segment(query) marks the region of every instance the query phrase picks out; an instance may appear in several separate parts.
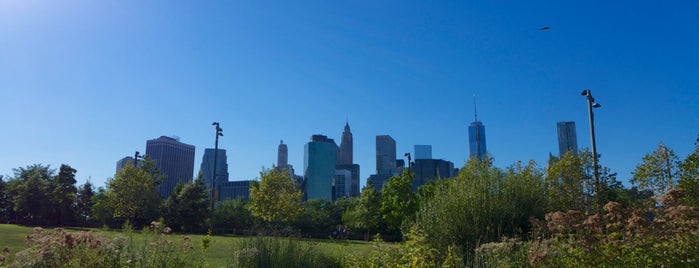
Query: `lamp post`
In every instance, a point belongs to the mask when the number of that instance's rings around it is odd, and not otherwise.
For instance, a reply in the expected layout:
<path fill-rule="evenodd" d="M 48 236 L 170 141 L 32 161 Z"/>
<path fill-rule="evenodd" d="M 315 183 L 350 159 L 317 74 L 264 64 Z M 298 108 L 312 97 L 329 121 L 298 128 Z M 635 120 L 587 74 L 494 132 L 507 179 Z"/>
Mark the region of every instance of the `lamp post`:
<path fill-rule="evenodd" d="M 588 107 L 588 111 L 590 130 L 591 141 L 591 145 L 593 160 L 593 171 L 595 182 L 595 193 L 597 201 L 596 204 L 596 208 L 598 208 L 600 203 L 599 180 L 599 169 L 597 153 L 596 148 L 596 144 L 594 126 L 594 117 L 593 108 L 598 108 L 602 106 L 598 103 L 594 102 L 595 100 L 588 88 L 581 93 L 582 96 L 586 96 Z"/>
<path fill-rule="evenodd" d="M 219 136 L 223 136 L 222 132 L 222 128 L 220 128 L 219 122 L 213 122 L 212 125 L 215 126 L 215 132 L 216 130 L 215 138 L 214 159 L 212 175 L 211 184 L 211 206 L 210 227 L 210 231 L 213 232 L 214 220 L 214 214 L 215 204 L 218 198 L 218 193 L 216 187 L 216 175 L 218 148 L 218 142 Z"/>
<path fill-rule="evenodd" d="M 136 151 L 134 157 L 134 168 L 138 168 L 138 160 L 141 156 L 140 157 L 140 152 L 138 151 Z"/>
<path fill-rule="evenodd" d="M 411 154 L 409 153 L 405 153 L 404 156 L 406 156 L 408 160 L 408 168 L 410 171 L 410 169 L 412 165 L 411 158 Z"/>

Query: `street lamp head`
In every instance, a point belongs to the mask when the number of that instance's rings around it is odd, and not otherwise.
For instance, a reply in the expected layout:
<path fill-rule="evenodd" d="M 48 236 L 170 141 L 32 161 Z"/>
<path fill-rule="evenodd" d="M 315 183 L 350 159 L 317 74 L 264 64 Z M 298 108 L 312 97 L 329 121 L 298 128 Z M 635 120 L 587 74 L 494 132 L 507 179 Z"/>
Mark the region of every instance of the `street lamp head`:
<path fill-rule="evenodd" d="M 602 106 L 598 103 L 593 103 L 592 106 L 594 108 L 599 108 Z"/>
<path fill-rule="evenodd" d="M 217 122 L 213 122 L 212 125 L 218 126 L 220 124 Z"/>
<path fill-rule="evenodd" d="M 583 90 L 581 94 L 583 96 L 588 96 L 589 94 L 589 89 L 585 89 L 587 90 Z"/>

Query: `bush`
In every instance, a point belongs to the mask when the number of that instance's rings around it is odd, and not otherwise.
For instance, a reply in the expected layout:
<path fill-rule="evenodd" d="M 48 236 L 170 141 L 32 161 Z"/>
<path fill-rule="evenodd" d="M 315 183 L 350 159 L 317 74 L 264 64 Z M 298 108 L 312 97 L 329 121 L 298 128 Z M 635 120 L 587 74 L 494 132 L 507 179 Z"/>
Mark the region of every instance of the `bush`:
<path fill-rule="evenodd" d="M 235 247 L 240 249 L 235 252 L 233 263 L 233 267 L 335 267 L 339 267 L 340 263 L 330 257 L 323 254 L 320 250 L 309 244 L 289 238 L 273 237 L 255 237 L 243 240 Z"/>
<path fill-rule="evenodd" d="M 142 241 L 134 241 L 131 230 L 125 230 L 126 236 L 118 235 L 113 238 L 108 238 L 101 234 L 83 231 L 74 233 L 70 233 L 60 228 L 52 230 L 47 230 L 37 227 L 27 237 L 27 248 L 18 252 L 13 256 L 0 255 L 0 266 L 8 265 L 10 267 L 199 267 L 204 266 L 202 256 L 193 250 L 191 238 L 184 236 L 180 242 L 174 242 L 169 235 L 169 228 L 154 222 L 149 229 L 143 230 L 147 234 Z M 9 250 L 5 250 L 3 254 L 9 254 Z"/>

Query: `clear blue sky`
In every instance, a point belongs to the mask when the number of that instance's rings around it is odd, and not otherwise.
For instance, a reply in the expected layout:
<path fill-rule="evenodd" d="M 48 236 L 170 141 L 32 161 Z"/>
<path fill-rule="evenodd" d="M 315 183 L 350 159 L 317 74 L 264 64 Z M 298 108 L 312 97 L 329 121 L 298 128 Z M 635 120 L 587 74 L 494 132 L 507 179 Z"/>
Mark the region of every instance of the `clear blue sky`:
<path fill-rule="evenodd" d="M 683 158 L 691 151 L 699 133 L 699 1 L 639 1 L 618 3 L 613 1 L 418 1 L 54 1 L 0 0 L 0 174 L 13 175 L 12 169 L 38 163 L 58 168 L 62 162 L 76 168 L 80 185 L 89 178 L 99 187 L 114 174 L 116 161 L 137 151 L 145 152 L 145 141 L 164 135 L 178 135 L 183 142 L 196 146 L 195 173 L 199 167 L 204 150 L 214 145 L 213 121 L 219 121 L 225 133 L 219 146 L 228 150 L 229 172 L 233 180 L 257 178 L 261 169 L 275 163 L 279 139 L 289 145 L 289 161 L 302 174 L 303 147 L 312 134 L 324 134 L 339 141 L 346 119 L 354 135 L 354 161 L 361 165 L 361 183 L 375 170 L 375 135 L 390 134 L 397 142 L 399 156 L 411 151 L 414 144 L 432 144 L 434 157 L 450 160 L 460 167 L 468 157 L 467 126 L 473 119 L 473 95 L 478 95 L 478 113 L 486 128 L 487 147 L 499 167 L 534 158 L 543 167 L 550 151 L 557 154 L 556 121 L 576 121 L 579 147 L 590 147 L 586 102 L 579 92 L 589 88 L 602 107 L 596 110 L 597 143 L 602 165 L 609 166 L 625 182 L 644 154 L 653 151 L 661 140 Z M 548 25 L 550 31 L 538 31 Z"/>

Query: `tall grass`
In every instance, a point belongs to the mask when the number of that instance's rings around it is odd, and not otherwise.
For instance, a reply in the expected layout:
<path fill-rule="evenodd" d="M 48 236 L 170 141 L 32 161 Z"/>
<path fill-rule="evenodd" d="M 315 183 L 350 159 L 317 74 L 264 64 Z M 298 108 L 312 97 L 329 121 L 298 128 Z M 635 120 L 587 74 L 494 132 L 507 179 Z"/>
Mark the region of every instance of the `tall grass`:
<path fill-rule="evenodd" d="M 269 237 L 255 237 L 236 241 L 234 248 L 238 248 L 234 255 L 234 259 L 232 263 L 234 267 L 287 267 L 291 268 L 298 267 L 340 267 L 340 261 L 327 255 L 321 250 L 315 246 L 308 243 L 289 238 Z"/>

